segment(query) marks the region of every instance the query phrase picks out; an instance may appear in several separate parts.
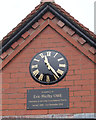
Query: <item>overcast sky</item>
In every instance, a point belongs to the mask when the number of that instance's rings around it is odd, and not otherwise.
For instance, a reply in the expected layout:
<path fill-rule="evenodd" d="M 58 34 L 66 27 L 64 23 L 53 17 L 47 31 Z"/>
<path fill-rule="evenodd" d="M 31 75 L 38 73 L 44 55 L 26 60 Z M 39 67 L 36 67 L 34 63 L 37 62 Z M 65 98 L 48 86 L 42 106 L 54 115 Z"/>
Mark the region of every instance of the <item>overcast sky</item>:
<path fill-rule="evenodd" d="M 0 0 L 0 40 L 9 32 L 15 27 L 16 27 L 17 24 L 21 22 L 21 20 L 25 18 L 27 14 L 28 14 L 39 4 L 41 0 Z M 76 19 L 87 27 L 92 31 L 94 32 L 94 3 L 96 0 L 55 0 L 55 4 L 56 3 L 58 4 L 68 12 Z"/>

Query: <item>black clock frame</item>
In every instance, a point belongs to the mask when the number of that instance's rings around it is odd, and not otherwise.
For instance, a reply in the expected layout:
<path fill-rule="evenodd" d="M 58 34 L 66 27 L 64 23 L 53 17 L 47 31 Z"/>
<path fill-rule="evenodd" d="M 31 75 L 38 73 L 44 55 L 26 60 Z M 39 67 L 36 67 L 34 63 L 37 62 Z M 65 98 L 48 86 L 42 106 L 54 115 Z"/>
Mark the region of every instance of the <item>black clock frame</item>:
<path fill-rule="evenodd" d="M 46 85 L 51 85 L 57 83 L 63 79 L 66 75 L 68 71 L 68 62 L 65 56 L 60 52 L 55 50 L 49 50 L 51 49 L 47 50 L 44 50 L 38 53 L 32 58 L 29 66 L 29 70 L 32 77 L 35 81 L 41 84 Z M 46 51 L 53 51 L 60 54 L 62 56 L 66 62 L 66 70 L 62 76 L 60 78 L 53 82 L 48 83 L 43 81 L 43 82 L 39 80 L 32 74 L 31 69 L 31 64 L 34 59 L 35 57 L 36 59 L 36 55 L 37 57 L 40 53 L 44 52 L 48 52 Z"/>

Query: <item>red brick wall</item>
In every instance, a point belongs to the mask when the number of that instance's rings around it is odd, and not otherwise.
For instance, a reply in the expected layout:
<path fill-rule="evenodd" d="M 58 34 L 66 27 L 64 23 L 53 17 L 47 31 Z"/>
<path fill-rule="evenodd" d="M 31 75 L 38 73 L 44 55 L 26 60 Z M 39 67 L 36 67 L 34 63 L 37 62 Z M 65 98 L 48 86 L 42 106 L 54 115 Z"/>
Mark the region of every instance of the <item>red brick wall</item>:
<path fill-rule="evenodd" d="M 81 113 L 94 113 L 94 63 L 91 61 L 83 54 L 73 46 L 66 40 L 63 38 L 51 28 L 47 27 L 44 31 L 37 36 L 33 41 L 16 56 L 8 65 L 3 68 L 2 72 L 2 76 L 3 80 L 2 87 L 3 92 L 2 99 L 2 105 L 3 113 L 2 111 L 3 116 L 16 115 L 30 115 L 59 114 L 75 113 L 73 114 Z M 29 65 L 32 58 L 35 54 L 41 51 L 47 49 L 51 49 L 59 51 L 65 55 L 68 61 L 69 65 L 69 70 L 65 78 L 61 81 L 60 82 L 53 85 L 42 85 L 34 81 L 30 75 L 29 70 Z M 27 97 L 26 99 L 28 89 L 44 89 L 49 88 L 47 89 L 54 88 L 66 88 L 64 87 L 69 88 L 69 105 L 69 109 L 63 109 L 37 110 L 26 110 L 26 109 Z"/>

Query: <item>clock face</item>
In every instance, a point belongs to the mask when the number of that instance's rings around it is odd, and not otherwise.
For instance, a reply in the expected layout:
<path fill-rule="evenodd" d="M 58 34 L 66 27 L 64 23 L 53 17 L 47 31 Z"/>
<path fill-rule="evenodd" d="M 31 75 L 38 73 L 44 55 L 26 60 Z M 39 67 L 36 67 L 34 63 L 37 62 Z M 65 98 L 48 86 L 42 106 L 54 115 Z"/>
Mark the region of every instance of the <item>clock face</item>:
<path fill-rule="evenodd" d="M 34 80 L 42 84 L 48 85 L 57 83 L 58 82 L 63 79 L 66 74 L 68 70 L 68 64 L 67 60 L 65 56 L 59 52 L 54 50 L 46 50 L 44 51 L 43 51 L 35 55 L 32 59 L 30 63 L 29 69 L 30 71 L 30 73 Z"/>

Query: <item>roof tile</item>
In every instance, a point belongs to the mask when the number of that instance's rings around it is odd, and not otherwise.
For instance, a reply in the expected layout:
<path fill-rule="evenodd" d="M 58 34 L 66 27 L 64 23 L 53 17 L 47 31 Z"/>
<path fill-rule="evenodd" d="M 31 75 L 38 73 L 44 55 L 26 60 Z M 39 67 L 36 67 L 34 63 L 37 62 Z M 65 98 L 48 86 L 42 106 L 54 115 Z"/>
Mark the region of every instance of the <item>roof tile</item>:
<path fill-rule="evenodd" d="M 2 39 L 2 42 L 8 39 L 9 37 L 10 39 L 10 35 L 11 35 L 17 30 L 19 30 L 17 29 L 25 23 L 23 22 L 26 22 L 38 9 L 44 5 L 44 2 L 43 2 L 36 7 L 35 8 L 32 12 L 31 10 L 31 13 L 24 18 L 15 28 Z M 73 17 L 67 12 L 62 8 L 61 7 L 61 6 L 53 2 L 53 3 L 50 4 L 54 5 L 56 7 L 58 7 L 56 8 L 60 10 L 58 11 L 62 11 L 62 13 L 67 15 L 68 19 L 69 18 L 74 22 L 75 22 L 85 30 L 87 30 L 88 33 L 95 38 L 96 38 L 96 35 L 87 28 L 82 24 L 80 23 Z"/>

